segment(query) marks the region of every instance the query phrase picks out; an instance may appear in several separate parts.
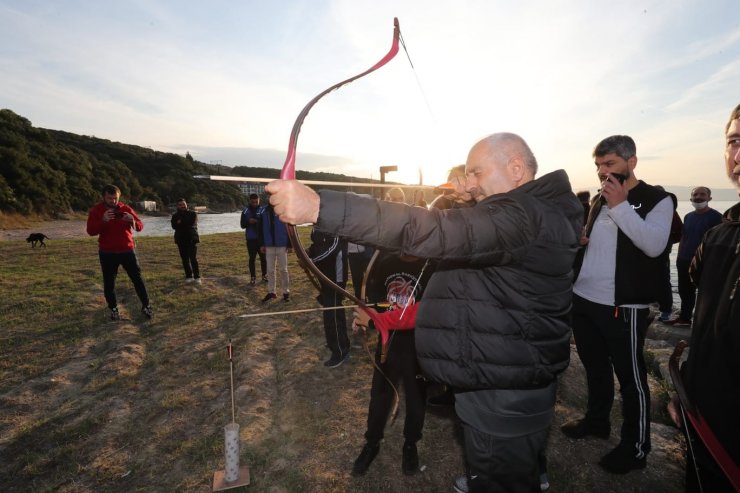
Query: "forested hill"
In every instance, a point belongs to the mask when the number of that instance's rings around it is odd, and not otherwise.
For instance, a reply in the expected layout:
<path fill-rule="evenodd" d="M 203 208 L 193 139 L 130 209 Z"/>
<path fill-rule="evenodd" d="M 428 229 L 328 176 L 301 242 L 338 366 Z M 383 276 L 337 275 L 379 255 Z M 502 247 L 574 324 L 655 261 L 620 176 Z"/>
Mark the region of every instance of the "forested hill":
<path fill-rule="evenodd" d="M 121 187 L 124 202 L 151 200 L 158 202 L 161 211 L 180 197 L 186 197 L 192 205 L 201 205 L 217 211 L 232 211 L 246 204 L 246 199 L 235 183 L 192 179 L 195 174 L 212 174 L 278 178 L 279 169 L 241 166 L 233 168 L 212 165 L 196 161 L 188 154 L 184 156 L 67 132 L 34 127 L 30 121 L 7 109 L 0 109 L 0 211 L 55 216 L 73 211 L 86 211 L 100 199 L 102 186 L 110 183 Z M 341 181 L 353 181 L 351 177 L 327 173 L 298 172 L 298 179 Z"/>

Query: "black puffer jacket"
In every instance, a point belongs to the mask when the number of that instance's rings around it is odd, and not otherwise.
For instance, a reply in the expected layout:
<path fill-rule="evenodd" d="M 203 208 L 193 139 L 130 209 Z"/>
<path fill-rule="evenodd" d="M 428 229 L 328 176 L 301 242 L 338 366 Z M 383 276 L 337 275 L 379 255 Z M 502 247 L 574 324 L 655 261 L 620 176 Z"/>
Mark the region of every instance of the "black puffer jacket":
<path fill-rule="evenodd" d="M 572 292 L 572 269 L 583 221 L 583 207 L 572 192 L 566 172 L 560 170 L 541 177 L 507 193 L 490 196 L 472 208 L 431 211 L 337 192 L 321 192 L 321 208 L 316 229 L 346 237 L 351 241 L 370 244 L 404 254 L 440 260 L 423 296 L 416 323 L 416 350 L 423 371 L 430 379 L 464 389 L 503 389 L 537 388 L 550 383 L 569 363 L 569 314 Z"/>

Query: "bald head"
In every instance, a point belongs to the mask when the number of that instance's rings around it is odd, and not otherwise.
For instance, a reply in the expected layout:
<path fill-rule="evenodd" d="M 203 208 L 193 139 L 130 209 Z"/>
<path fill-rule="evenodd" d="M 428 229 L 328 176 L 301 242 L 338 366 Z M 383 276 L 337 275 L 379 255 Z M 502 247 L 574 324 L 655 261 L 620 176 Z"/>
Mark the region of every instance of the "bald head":
<path fill-rule="evenodd" d="M 534 179 L 537 171 L 537 161 L 526 142 L 516 134 L 508 133 L 497 133 L 489 136 L 476 143 L 470 151 L 466 165 L 467 189 L 477 202 L 493 194 L 508 192 Z"/>

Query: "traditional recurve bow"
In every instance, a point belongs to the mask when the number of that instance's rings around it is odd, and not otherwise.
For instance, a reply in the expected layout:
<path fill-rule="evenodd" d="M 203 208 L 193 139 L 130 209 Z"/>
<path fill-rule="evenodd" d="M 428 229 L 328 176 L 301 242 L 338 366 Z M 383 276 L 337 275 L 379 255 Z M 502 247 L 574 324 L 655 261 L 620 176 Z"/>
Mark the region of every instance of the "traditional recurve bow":
<path fill-rule="evenodd" d="M 291 132 L 286 160 L 281 171 L 280 178 L 286 180 L 295 179 L 295 166 L 298 136 L 302 125 L 309 112 L 318 101 L 327 94 L 382 67 L 396 56 L 399 50 L 400 30 L 398 19 L 394 17 L 394 30 L 391 48 L 378 62 L 367 70 L 359 74 L 335 84 L 321 92 L 308 103 L 299 114 L 294 124 Z M 299 238 L 296 225 L 287 225 L 288 233 L 295 252 L 299 260 L 299 264 L 306 270 L 312 283 L 317 286 L 316 278 L 323 284 L 329 286 L 348 298 L 363 309 L 367 308 L 364 302 L 352 293 L 336 284 L 321 272 L 311 261 Z M 314 275 L 308 274 L 309 271 Z"/>

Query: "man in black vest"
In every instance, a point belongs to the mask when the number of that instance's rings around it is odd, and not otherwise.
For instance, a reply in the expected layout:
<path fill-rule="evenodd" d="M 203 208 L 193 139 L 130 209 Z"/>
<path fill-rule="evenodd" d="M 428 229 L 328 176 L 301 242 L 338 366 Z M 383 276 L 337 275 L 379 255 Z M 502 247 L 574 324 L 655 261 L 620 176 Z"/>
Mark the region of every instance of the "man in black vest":
<path fill-rule="evenodd" d="M 577 439 L 591 435 L 607 439 L 611 433 L 609 417 L 614 395 L 613 371 L 619 380 L 623 404 L 623 421 L 619 445 L 600 460 L 599 464 L 610 473 L 624 474 L 633 469 L 644 468 L 650 447 L 650 399 L 643 349 L 650 303 L 658 300 L 660 293 L 661 255 L 668 241 L 674 207 L 668 194 L 637 179 L 633 173 L 637 163 L 636 148 L 633 138 L 616 134 L 601 141 L 594 150 L 596 170 L 602 185 L 600 195 L 592 205 L 581 241 L 583 248 L 576 260 L 572 325 L 579 356 L 586 370 L 588 389 L 588 405 L 585 417 L 565 424 L 561 430 L 569 437 Z"/>

